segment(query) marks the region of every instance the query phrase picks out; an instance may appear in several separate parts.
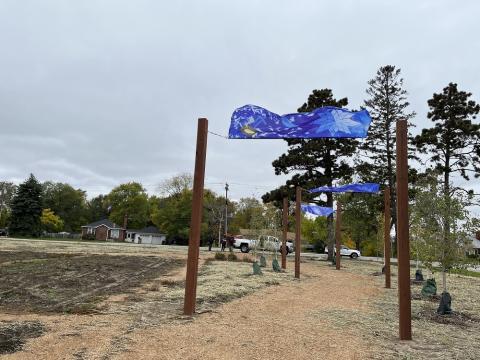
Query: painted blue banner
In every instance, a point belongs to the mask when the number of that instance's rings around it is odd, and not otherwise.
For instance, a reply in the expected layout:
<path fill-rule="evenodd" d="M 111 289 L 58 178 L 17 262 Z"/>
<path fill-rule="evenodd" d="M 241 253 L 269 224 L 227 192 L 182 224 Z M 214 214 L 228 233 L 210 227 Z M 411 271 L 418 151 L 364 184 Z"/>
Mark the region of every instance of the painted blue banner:
<path fill-rule="evenodd" d="M 362 193 L 379 193 L 379 184 L 373 183 L 364 183 L 362 184 L 349 184 L 341 186 L 336 187 L 332 187 L 324 186 L 309 190 L 310 193 L 328 192 L 337 193 L 353 192 Z"/>
<path fill-rule="evenodd" d="M 301 209 L 303 212 L 318 216 L 323 216 L 327 217 L 332 214 L 333 214 L 333 209 L 329 207 L 323 207 L 316 205 L 311 205 L 301 204 Z"/>
<path fill-rule="evenodd" d="M 269 111 L 261 107 L 253 105 L 246 105 L 235 110 L 232 115 L 229 133 L 229 138 L 234 139 L 267 139 L 290 138 L 365 138 L 371 122 L 371 118 L 367 110 L 354 112 L 344 109 L 330 106 L 319 108 L 311 112 L 305 113 L 295 113 L 283 115 L 279 115 Z"/>

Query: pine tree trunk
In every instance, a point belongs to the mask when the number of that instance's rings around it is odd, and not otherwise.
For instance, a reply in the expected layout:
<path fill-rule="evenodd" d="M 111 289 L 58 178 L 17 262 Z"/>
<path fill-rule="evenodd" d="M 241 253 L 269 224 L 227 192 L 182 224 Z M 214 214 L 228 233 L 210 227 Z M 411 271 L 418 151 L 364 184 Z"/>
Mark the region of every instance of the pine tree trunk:
<path fill-rule="evenodd" d="M 442 247 L 442 269 L 443 291 L 445 292 L 447 291 L 446 276 L 446 266 L 445 261 L 448 244 L 450 240 L 450 219 L 449 215 L 450 211 L 450 186 L 449 182 L 450 162 L 450 152 L 447 144 L 447 147 L 445 161 L 444 186 L 444 194 L 446 209 L 444 223 L 444 230 L 443 239 L 444 243 Z"/>
<path fill-rule="evenodd" d="M 330 261 L 333 261 L 334 255 L 334 246 L 335 240 L 333 228 L 333 215 L 331 215 L 327 217 L 327 235 L 328 251 L 328 255 L 327 259 Z M 327 207 L 329 207 L 333 208 L 333 194 L 331 193 L 327 193 Z"/>

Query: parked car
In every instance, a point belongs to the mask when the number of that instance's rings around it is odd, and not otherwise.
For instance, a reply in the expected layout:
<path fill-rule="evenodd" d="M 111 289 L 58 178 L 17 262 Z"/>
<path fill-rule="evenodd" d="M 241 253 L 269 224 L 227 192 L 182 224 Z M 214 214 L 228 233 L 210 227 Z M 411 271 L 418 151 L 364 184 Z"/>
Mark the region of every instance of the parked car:
<path fill-rule="evenodd" d="M 361 256 L 360 250 L 350 249 L 347 247 L 342 245 L 340 249 L 340 255 L 343 256 L 348 256 L 352 258 L 353 259 L 355 259 Z M 325 248 L 325 253 L 329 254 L 328 253 L 328 247 Z M 334 254 L 336 254 L 336 249 L 334 246 Z"/>
<path fill-rule="evenodd" d="M 277 238 L 273 236 L 261 236 L 258 240 L 245 238 L 241 235 L 234 237 L 233 247 L 239 249 L 243 253 L 247 253 L 251 250 L 257 246 L 258 249 L 264 250 L 277 251 L 281 252 L 282 248 L 282 242 Z M 291 241 L 287 241 L 287 254 L 294 252 L 294 246 Z"/>
<path fill-rule="evenodd" d="M 7 229 L 0 229 L 0 236 L 7 236 L 8 234 L 8 233 Z"/>

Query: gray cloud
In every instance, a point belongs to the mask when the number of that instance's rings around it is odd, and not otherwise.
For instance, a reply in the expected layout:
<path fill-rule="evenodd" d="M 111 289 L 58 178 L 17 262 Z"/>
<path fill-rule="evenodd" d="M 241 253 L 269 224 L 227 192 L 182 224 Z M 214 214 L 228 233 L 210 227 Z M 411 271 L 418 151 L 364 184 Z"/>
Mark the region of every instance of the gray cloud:
<path fill-rule="evenodd" d="M 159 181 L 176 173 L 193 170 L 197 117 L 208 117 L 211 131 L 226 134 L 231 113 L 235 108 L 252 102 L 279 113 L 294 112 L 307 98 L 312 89 L 330 87 L 338 97 L 348 96 L 352 108 L 358 108 L 364 100 L 366 84 L 379 66 L 389 63 L 401 67 L 419 128 L 426 124 L 426 100 L 452 80 L 479 99 L 480 83 L 477 61 L 480 52 L 478 14 L 480 6 L 476 1 L 363 1 L 320 2 L 316 1 L 184 1 L 168 2 L 146 1 L 11 1 L 0 2 L 0 138 L 3 150 L 0 159 L 0 178 L 21 182 L 31 171 L 42 180 L 67 181 L 93 195 L 103 192 L 124 181 L 139 180 L 152 192 Z M 207 181 L 214 190 L 221 191 L 224 180 L 242 185 L 231 185 L 232 197 L 258 195 L 286 179 L 275 176 L 270 163 L 287 148 L 282 141 L 231 141 L 210 135 L 208 147 Z"/>

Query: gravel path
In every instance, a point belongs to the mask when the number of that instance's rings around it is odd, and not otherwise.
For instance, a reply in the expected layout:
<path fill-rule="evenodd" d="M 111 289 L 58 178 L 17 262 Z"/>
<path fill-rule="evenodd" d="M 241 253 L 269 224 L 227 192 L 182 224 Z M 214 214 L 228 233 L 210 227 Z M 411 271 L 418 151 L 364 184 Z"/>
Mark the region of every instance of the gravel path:
<path fill-rule="evenodd" d="M 193 322 L 137 331 L 131 337 L 132 342 L 128 352 L 119 355 L 119 359 L 158 359 L 162 358 L 169 359 L 365 359 L 374 350 L 363 345 L 359 335 L 343 331 L 339 333 L 335 331 L 332 322 L 321 317 L 322 312 L 330 310 L 369 311 L 367 302 L 381 292 L 370 277 L 339 271 L 318 263 L 306 263 L 301 265 L 304 276 L 302 280 L 268 288 L 257 293 L 231 302 L 220 307 L 213 313 L 197 316 Z"/>

